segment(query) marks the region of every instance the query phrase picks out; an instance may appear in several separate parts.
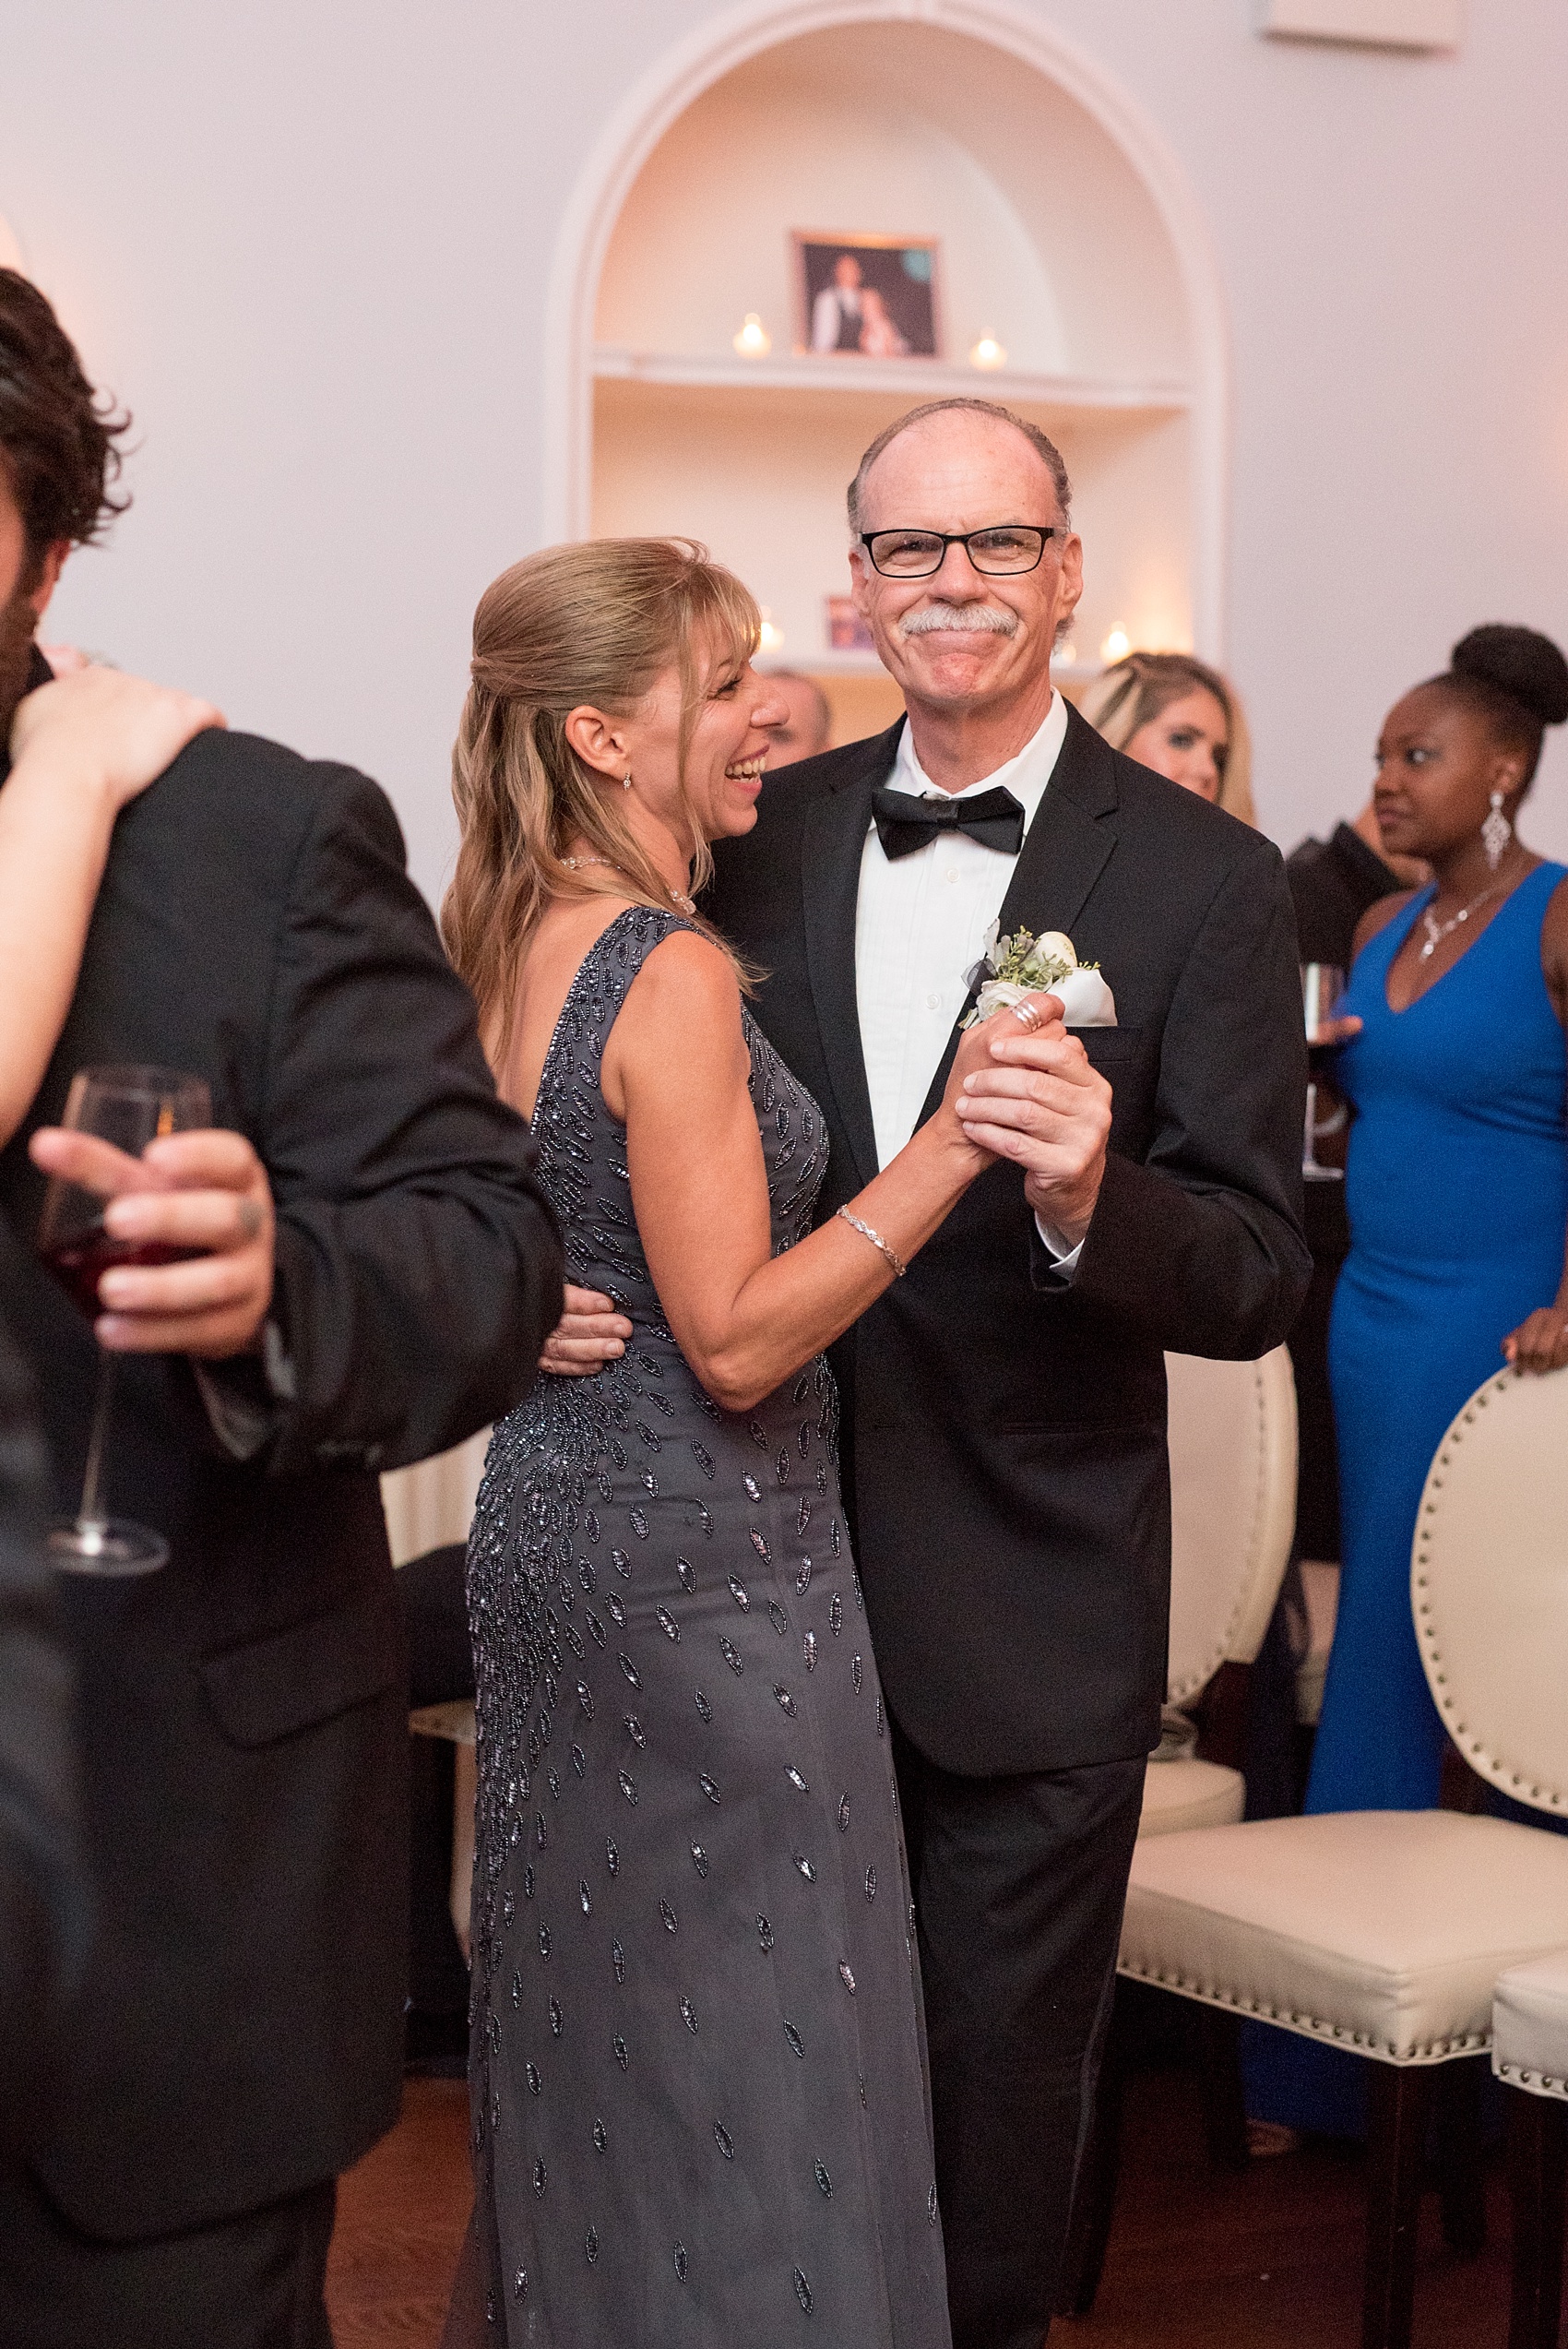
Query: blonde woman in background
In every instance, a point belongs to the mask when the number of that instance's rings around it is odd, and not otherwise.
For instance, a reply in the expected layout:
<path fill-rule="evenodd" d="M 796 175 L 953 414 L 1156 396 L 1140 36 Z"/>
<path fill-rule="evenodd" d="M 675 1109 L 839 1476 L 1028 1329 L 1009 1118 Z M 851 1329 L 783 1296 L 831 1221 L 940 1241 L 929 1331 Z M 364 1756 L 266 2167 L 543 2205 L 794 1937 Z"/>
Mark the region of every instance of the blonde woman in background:
<path fill-rule="evenodd" d="M 1256 829 L 1252 793 L 1250 739 L 1240 698 L 1221 674 L 1187 653 L 1138 651 L 1113 664 L 1087 689 L 1080 705 L 1081 712 L 1111 745 Z"/>

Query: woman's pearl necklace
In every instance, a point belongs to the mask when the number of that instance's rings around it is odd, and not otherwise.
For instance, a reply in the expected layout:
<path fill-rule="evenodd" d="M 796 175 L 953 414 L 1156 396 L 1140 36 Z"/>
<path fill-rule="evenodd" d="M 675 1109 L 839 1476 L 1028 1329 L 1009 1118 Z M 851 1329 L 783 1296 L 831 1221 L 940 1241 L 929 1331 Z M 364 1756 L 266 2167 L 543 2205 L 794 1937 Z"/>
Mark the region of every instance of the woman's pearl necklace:
<path fill-rule="evenodd" d="M 572 871 L 587 866 L 599 865 L 616 871 L 624 877 L 632 877 L 612 860 L 599 856 L 573 857 L 569 856 L 560 859 L 563 868 Z M 689 914 L 695 914 L 696 911 L 695 900 L 689 896 L 678 891 L 667 884 L 667 891 L 673 904 L 680 910 Z"/>

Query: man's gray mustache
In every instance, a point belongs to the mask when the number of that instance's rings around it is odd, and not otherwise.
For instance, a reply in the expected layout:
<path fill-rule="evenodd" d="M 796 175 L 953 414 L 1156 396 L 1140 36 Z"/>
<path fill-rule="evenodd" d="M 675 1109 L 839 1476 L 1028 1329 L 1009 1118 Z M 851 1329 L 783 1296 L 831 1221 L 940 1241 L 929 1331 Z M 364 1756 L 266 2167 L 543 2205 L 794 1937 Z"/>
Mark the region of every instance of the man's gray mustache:
<path fill-rule="evenodd" d="M 938 630 L 993 633 L 1011 638 L 1018 626 L 1017 614 L 1006 608 L 977 603 L 958 605 L 938 602 L 905 614 L 898 622 L 899 634 L 905 638 Z"/>

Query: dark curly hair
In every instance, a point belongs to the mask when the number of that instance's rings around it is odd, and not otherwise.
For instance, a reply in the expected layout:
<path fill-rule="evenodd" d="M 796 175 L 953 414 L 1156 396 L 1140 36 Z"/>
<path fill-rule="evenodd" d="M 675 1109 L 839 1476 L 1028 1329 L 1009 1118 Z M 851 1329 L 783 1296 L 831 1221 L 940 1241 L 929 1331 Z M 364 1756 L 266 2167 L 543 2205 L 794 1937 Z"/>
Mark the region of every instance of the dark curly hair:
<path fill-rule="evenodd" d="M 17 271 L 0 268 L 0 458 L 23 519 L 30 570 L 36 570 L 48 546 L 62 541 L 82 545 L 98 539 L 130 500 L 113 489 L 123 461 L 116 445 L 132 420 L 89 384 L 75 350 L 42 292 Z"/>
<path fill-rule="evenodd" d="M 1568 721 L 1568 662 L 1553 640 L 1527 626 L 1492 623 L 1475 627 L 1452 649 L 1450 671 L 1429 682 L 1475 711 L 1488 726 L 1500 747 L 1519 752 L 1524 765 L 1522 790 L 1527 790 L 1539 763 L 1545 727 Z"/>

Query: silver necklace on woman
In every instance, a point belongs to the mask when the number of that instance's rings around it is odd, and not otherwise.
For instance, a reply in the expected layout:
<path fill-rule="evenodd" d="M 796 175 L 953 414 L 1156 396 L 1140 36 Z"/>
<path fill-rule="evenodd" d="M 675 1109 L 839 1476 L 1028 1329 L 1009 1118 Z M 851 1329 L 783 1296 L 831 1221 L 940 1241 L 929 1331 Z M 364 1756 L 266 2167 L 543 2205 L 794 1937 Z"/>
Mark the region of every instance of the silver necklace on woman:
<path fill-rule="evenodd" d="M 1466 923 L 1481 905 L 1496 895 L 1506 885 L 1498 879 L 1442 924 L 1436 921 L 1430 905 L 1423 910 L 1421 918 L 1426 933 L 1426 940 L 1420 951 L 1420 960 L 1429 960 L 1442 941 Z"/>
<path fill-rule="evenodd" d="M 584 866 L 598 865 L 616 871 L 624 877 L 632 877 L 612 860 L 600 856 L 568 857 L 559 860 L 565 870 L 575 871 Z M 695 914 L 696 910 L 695 900 L 666 884 L 667 892 L 674 905 L 680 910 L 689 914 Z"/>

